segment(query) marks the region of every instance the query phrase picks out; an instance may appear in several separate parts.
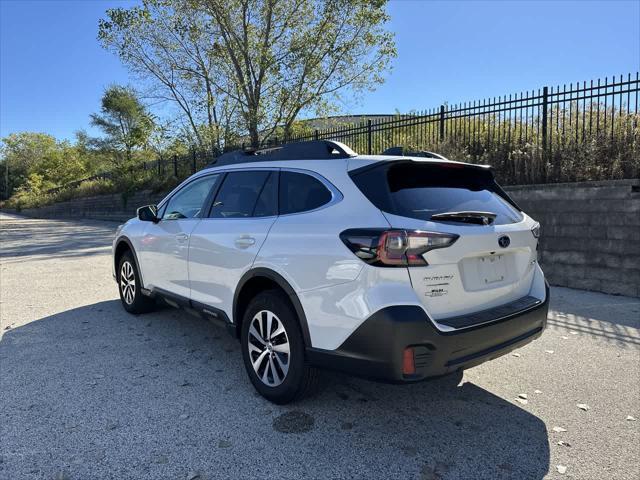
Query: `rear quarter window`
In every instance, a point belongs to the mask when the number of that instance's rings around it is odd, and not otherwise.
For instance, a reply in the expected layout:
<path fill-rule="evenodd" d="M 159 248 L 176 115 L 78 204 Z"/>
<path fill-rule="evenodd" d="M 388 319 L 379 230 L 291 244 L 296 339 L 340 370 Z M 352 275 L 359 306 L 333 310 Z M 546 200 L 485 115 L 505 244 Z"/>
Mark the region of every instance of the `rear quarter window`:
<path fill-rule="evenodd" d="M 323 183 L 311 175 L 295 172 L 285 171 L 281 171 L 280 175 L 279 198 L 280 215 L 303 212 L 313 210 L 322 206 L 330 202 L 332 198 L 332 194 Z"/>
<path fill-rule="evenodd" d="M 469 211 L 494 213 L 496 217 L 493 224 L 499 225 L 520 222 L 523 217 L 520 211 L 501 195 L 490 171 L 454 164 L 421 164 L 410 161 L 383 164 L 360 172 L 356 171 L 351 173 L 353 181 L 367 198 L 377 207 L 384 211 L 395 215 L 429 221 L 433 215 L 451 212 Z"/>

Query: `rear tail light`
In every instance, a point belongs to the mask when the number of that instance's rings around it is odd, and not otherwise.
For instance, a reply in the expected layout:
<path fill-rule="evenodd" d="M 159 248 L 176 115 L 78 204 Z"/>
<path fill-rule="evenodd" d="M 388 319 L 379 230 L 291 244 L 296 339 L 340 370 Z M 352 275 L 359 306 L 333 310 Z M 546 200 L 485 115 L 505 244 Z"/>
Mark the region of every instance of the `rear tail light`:
<path fill-rule="evenodd" d="M 341 233 L 340 237 L 345 244 L 354 254 L 367 263 L 376 266 L 423 266 L 427 264 L 422 255 L 431 250 L 450 246 L 458 239 L 459 235 L 413 230 L 350 229 Z"/>

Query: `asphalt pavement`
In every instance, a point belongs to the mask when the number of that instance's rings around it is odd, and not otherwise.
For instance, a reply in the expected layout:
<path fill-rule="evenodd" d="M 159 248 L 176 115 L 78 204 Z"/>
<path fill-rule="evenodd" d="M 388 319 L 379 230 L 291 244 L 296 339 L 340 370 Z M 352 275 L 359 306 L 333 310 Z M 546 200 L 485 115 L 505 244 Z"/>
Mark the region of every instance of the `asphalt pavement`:
<path fill-rule="evenodd" d="M 640 479 L 640 299 L 553 287 L 549 326 L 540 339 L 508 355 L 467 371 L 459 387 L 439 380 L 404 386 L 378 384 L 334 373 L 325 373 L 319 393 L 294 405 L 276 406 L 258 396 L 245 375 L 238 343 L 218 327 L 182 311 L 167 308 L 135 317 L 122 310 L 111 274 L 110 242 L 116 225 L 103 222 L 70 222 L 28 219 L 0 213 L 0 479 L 165 479 L 198 480 L 221 478 L 400 479 Z"/>

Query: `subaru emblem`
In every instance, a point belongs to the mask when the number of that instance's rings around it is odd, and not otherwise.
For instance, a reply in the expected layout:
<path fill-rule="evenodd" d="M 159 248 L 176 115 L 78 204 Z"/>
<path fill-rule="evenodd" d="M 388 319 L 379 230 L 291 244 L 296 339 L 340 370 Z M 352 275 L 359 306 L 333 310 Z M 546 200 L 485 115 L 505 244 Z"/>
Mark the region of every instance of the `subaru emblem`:
<path fill-rule="evenodd" d="M 508 236 L 504 235 L 500 237 L 499 236 L 498 242 L 499 246 L 503 248 L 507 248 L 510 244 L 510 239 Z"/>

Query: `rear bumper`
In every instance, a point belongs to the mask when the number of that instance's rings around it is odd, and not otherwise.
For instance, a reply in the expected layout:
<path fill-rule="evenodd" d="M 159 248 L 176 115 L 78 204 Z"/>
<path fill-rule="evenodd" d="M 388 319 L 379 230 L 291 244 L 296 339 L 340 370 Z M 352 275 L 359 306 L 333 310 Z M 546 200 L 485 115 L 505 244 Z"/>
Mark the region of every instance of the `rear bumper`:
<path fill-rule="evenodd" d="M 394 383 L 408 383 L 446 374 L 472 367 L 505 354 L 530 342 L 539 337 L 546 326 L 549 303 L 549 290 L 547 286 L 545 301 L 534 308 L 502 318 L 496 321 L 457 331 L 443 332 L 437 330 L 423 309 L 417 306 L 396 306 L 383 309 L 370 316 L 337 350 L 307 349 L 307 360 L 314 366 L 347 372 L 359 376 Z M 408 347 L 414 347 L 415 374 L 405 376 L 402 370 L 404 349 Z"/>

